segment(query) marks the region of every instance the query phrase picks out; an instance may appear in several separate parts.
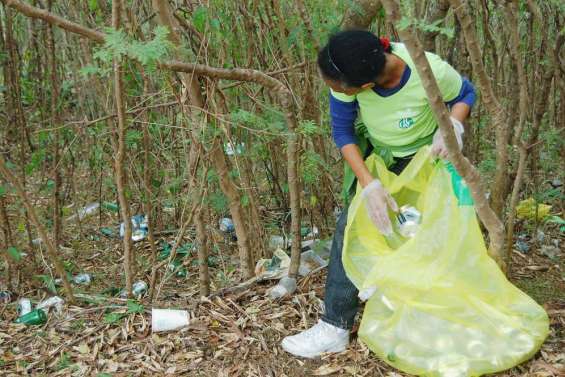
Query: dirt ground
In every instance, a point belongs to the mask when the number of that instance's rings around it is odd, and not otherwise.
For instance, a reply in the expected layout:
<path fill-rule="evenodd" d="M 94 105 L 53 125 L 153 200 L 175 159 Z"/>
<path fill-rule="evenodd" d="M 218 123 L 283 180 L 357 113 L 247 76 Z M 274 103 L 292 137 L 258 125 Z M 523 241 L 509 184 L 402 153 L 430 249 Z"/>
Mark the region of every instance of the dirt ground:
<path fill-rule="evenodd" d="M 184 278 L 170 277 L 162 287 L 153 308 L 181 308 L 190 310 L 191 326 L 175 332 L 152 334 L 150 322 L 150 306 L 141 301 L 143 307 L 119 298 L 99 294 L 107 288 L 118 286 L 121 278 L 120 241 L 103 237 L 94 229 L 79 235 L 63 249 L 66 259 L 75 261 L 80 271 L 91 273 L 94 281 L 88 286 L 76 286 L 82 298 L 77 306 L 65 306 L 61 315 L 51 312 L 46 325 L 29 327 L 12 323 L 16 316 L 16 301 L 0 306 L 0 357 L 1 375 L 98 376 L 178 375 L 196 376 L 404 376 L 374 356 L 354 335 L 348 351 L 338 355 L 328 355 L 316 360 L 297 359 L 285 353 L 279 345 L 283 337 L 305 329 L 316 323 L 320 315 L 324 291 L 325 269 L 300 281 L 298 291 L 292 298 L 275 301 L 266 298 L 265 293 L 275 282 L 262 282 L 227 295 L 198 299 L 198 276 L 193 253 L 186 257 L 184 264 L 188 267 L 188 276 Z M 512 281 L 544 306 L 551 318 L 551 332 L 543 347 L 531 360 L 498 376 L 565 376 L 565 288 L 563 258 L 556 260 L 543 255 L 534 247 L 526 254 L 513 251 Z M 211 268 L 214 289 L 232 284 L 234 259 L 217 252 Z M 21 288 L 19 293 L 36 301 L 48 296 L 47 290 L 34 280 Z M 149 248 L 141 242 L 136 244 L 140 271 L 148 271 Z"/>

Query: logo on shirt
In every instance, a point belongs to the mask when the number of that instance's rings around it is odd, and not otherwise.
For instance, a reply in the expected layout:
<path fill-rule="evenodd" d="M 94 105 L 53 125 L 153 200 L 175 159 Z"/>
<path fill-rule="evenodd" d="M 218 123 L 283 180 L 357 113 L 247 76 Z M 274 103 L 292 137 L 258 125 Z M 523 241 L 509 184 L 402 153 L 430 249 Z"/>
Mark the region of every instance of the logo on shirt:
<path fill-rule="evenodd" d="M 403 129 L 407 129 L 413 126 L 415 122 L 413 118 L 401 118 L 399 122 L 399 128 Z"/>
<path fill-rule="evenodd" d="M 415 117 L 417 117 L 419 113 L 417 109 L 411 108 L 407 108 L 397 112 L 397 116 L 399 120 L 398 127 L 401 129 L 408 129 L 415 125 Z"/>

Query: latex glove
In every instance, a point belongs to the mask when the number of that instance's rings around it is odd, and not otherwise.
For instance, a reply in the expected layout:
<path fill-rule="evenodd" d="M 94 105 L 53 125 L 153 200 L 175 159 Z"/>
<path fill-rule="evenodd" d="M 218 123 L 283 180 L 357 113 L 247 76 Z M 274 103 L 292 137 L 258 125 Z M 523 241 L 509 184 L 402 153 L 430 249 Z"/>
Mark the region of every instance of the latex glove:
<path fill-rule="evenodd" d="M 362 197 L 365 199 L 364 202 L 370 218 L 375 225 L 383 235 L 387 236 L 392 234 L 392 225 L 388 213 L 388 206 L 395 212 L 398 212 L 398 205 L 388 191 L 386 190 L 378 179 L 375 179 L 365 187 L 362 192 Z"/>
<path fill-rule="evenodd" d="M 439 129 L 435 134 L 433 138 L 432 149 L 431 151 L 432 155 L 441 157 L 442 158 L 447 158 L 448 154 L 443 137 Z M 461 122 L 453 117 L 450 117 L 454 130 L 459 147 L 460 151 L 463 146 L 462 136 L 464 132 L 464 128 Z"/>
<path fill-rule="evenodd" d="M 377 290 L 377 287 L 373 286 L 371 286 L 371 287 L 363 289 L 364 290 L 359 291 L 358 298 L 363 302 L 368 301 L 374 294 Z"/>

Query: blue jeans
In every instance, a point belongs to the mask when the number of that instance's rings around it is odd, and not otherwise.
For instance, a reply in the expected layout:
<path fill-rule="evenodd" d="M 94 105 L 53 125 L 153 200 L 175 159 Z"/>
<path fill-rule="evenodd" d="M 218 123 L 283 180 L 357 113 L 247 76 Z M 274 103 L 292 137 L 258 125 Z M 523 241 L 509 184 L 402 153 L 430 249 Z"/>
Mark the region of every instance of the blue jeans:
<path fill-rule="evenodd" d="M 342 253 L 345 228 L 347 224 L 347 218 L 348 208 L 345 208 L 337 220 L 336 228 L 331 249 L 325 291 L 325 298 L 324 302 L 325 310 L 322 320 L 337 327 L 344 329 L 351 329 L 358 309 L 358 290 L 349 279 L 346 275 L 342 261 Z M 401 173 L 411 160 L 412 156 L 408 157 L 395 159 L 394 163 L 388 169 L 397 175 Z"/>

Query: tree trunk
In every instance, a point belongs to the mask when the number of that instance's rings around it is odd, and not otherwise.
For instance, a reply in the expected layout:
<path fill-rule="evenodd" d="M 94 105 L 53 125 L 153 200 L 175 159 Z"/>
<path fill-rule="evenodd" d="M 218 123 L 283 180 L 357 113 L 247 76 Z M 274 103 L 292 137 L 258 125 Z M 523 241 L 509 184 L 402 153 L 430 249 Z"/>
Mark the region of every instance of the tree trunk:
<path fill-rule="evenodd" d="M 65 293 L 69 303 L 74 303 L 74 297 L 71 286 L 67 278 L 67 275 L 60 260 L 57 255 L 57 248 L 48 234 L 46 230 L 37 217 L 34 207 L 26 193 L 23 185 L 11 171 L 7 168 L 4 158 L 0 155 L 0 172 L 11 186 L 15 189 L 27 212 L 30 220 L 36 228 L 41 238 L 46 246 L 47 253 L 51 262 L 55 267 L 56 272 L 62 280 Z"/>
<path fill-rule="evenodd" d="M 126 194 L 127 187 L 124 163 L 127 152 L 125 141 L 127 125 L 126 120 L 124 94 L 122 76 L 122 61 L 115 57 L 113 63 L 114 87 L 114 93 L 117 117 L 117 149 L 114 164 L 116 184 L 121 217 L 124 224 L 124 235 L 123 239 L 125 286 L 128 296 L 132 295 L 133 265 L 135 262 L 133 251 L 131 217 L 129 203 Z M 113 0 L 112 7 L 112 27 L 118 31 L 120 27 L 122 5 L 121 0 Z"/>
<path fill-rule="evenodd" d="M 57 76 L 57 69 L 56 50 L 53 26 L 49 25 L 46 35 L 47 37 L 47 45 L 49 49 L 49 59 L 51 88 L 51 102 L 50 106 L 51 114 L 51 127 L 55 128 L 53 142 L 53 151 L 51 169 L 51 175 L 54 182 L 53 203 L 53 220 L 54 242 L 58 248 L 61 239 L 62 223 L 62 209 L 61 190 L 62 182 L 60 170 L 60 132 L 58 128 L 60 121 L 58 106 L 59 96 L 59 80 Z M 48 1 L 48 9 L 51 10 L 52 4 L 52 0 Z"/>
<path fill-rule="evenodd" d="M 506 115 L 494 92 L 492 85 L 492 81 L 487 74 L 483 62 L 483 58 L 474 26 L 474 20 L 468 15 L 466 7 L 460 0 L 449 0 L 460 23 L 467 47 L 481 96 L 482 101 L 491 118 L 496 134 L 496 152 L 497 150 L 495 179 L 491 195 L 491 200 L 496 216 L 502 216 L 503 208 L 508 194 L 507 175 L 507 168 L 509 160 L 508 150 L 509 138 L 509 126 L 505 121 Z"/>
<path fill-rule="evenodd" d="M 342 20 L 341 25 L 341 30 L 360 29 L 368 29 L 371 23 L 375 18 L 381 6 L 381 0 L 356 0 L 354 6 L 350 6 L 347 10 Z"/>
<path fill-rule="evenodd" d="M 407 48 L 411 57 L 415 64 L 418 73 L 422 80 L 423 86 L 429 99 L 432 110 L 438 122 L 439 127 L 444 137 L 450 160 L 466 182 L 472 194 L 479 217 L 487 229 L 490 236 L 489 255 L 504 269 L 504 263 L 501 254 L 504 241 L 504 227 L 500 220 L 489 206 L 479 174 L 473 165 L 460 152 L 447 109 L 441 95 L 436 81 L 432 73 L 431 68 L 420 43 L 413 31 L 408 29 L 399 29 L 399 33 Z M 383 4 L 391 21 L 398 23 L 400 19 L 400 10 L 397 2 L 393 0 L 382 0 Z"/>

